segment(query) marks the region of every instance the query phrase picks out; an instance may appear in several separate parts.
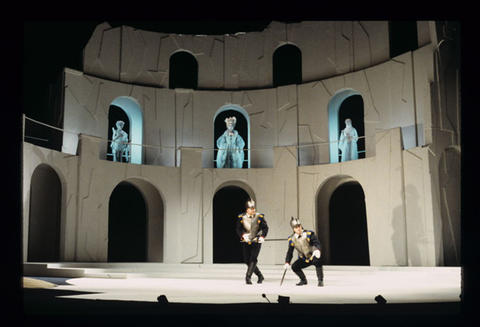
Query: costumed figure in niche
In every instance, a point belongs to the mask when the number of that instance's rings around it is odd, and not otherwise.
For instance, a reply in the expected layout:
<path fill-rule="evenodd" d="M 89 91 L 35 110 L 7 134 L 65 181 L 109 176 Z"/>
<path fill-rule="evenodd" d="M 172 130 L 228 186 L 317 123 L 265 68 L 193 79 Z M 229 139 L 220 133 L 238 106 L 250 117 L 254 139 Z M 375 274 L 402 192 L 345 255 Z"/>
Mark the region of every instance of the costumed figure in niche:
<path fill-rule="evenodd" d="M 257 284 L 261 284 L 265 278 L 257 266 L 258 258 L 261 248 L 261 246 L 264 241 L 269 229 L 264 214 L 256 212 L 255 202 L 250 199 L 246 203 L 246 212 L 238 215 L 236 230 L 237 234 L 243 243 L 243 250 L 244 260 L 247 266 L 248 266 L 246 274 L 246 284 L 251 286 L 251 277 L 254 272 L 258 278 Z"/>
<path fill-rule="evenodd" d="M 341 158 L 341 162 L 358 159 L 358 150 L 357 146 L 358 136 L 357 130 L 352 126 L 352 122 L 350 118 L 345 119 L 346 128 L 341 131 L 339 142 L 339 149 L 341 150 L 342 154 Z"/>
<path fill-rule="evenodd" d="M 117 121 L 116 124 L 117 129 L 112 127 L 112 140 L 111 145 L 113 157 L 113 161 L 118 162 L 122 162 L 122 158 L 125 153 L 126 157 L 126 162 L 129 162 L 129 152 L 128 135 L 123 129 L 125 123 L 122 121 Z"/>
<path fill-rule="evenodd" d="M 236 124 L 236 117 L 231 117 L 225 119 L 227 129 L 217 140 L 218 153 L 217 156 L 217 168 L 242 168 L 244 159 L 244 153 L 243 149 L 245 144 L 244 140 L 234 128 Z"/>
<path fill-rule="evenodd" d="M 291 268 L 296 275 L 300 278 L 300 282 L 296 284 L 298 286 L 307 285 L 307 279 L 302 269 L 314 265 L 316 268 L 316 273 L 319 287 L 324 287 L 323 280 L 324 278 L 323 267 L 321 259 L 321 254 L 322 246 L 317 236 L 310 230 L 304 230 L 301 223 L 298 218 L 292 217 L 290 224 L 293 229 L 294 233 L 288 237 L 288 248 L 285 260 L 285 270 L 290 268 L 290 263 L 293 256 L 293 250 L 296 249 L 298 253 L 298 259 L 291 266 Z"/>

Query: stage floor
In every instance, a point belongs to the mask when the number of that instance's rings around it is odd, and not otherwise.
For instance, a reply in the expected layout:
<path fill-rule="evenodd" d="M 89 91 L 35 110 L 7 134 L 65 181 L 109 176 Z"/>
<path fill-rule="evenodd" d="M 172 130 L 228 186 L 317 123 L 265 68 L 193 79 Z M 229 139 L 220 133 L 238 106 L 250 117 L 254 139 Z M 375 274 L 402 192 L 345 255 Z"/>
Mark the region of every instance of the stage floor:
<path fill-rule="evenodd" d="M 309 284 L 304 286 L 295 286 L 299 279 L 291 270 L 287 271 L 285 279 L 280 287 L 280 282 L 283 271 L 283 266 L 260 266 L 266 278 L 262 284 L 257 284 L 255 275 L 252 279 L 253 285 L 246 285 L 244 278 L 245 267 L 239 265 L 232 269 L 210 267 L 209 272 L 182 274 L 180 270 L 176 275 L 174 269 L 165 277 L 159 277 L 152 272 L 131 274 L 122 278 L 110 278 L 107 270 L 101 278 L 87 277 L 71 278 L 65 277 L 29 276 L 56 284 L 52 291 L 59 292 L 56 298 L 94 300 L 107 300 L 157 302 L 159 296 L 164 295 L 170 303 L 222 304 L 235 303 L 277 303 L 279 296 L 288 297 L 291 304 L 376 304 L 375 297 L 380 295 L 389 303 L 426 303 L 461 302 L 461 267 L 358 267 L 324 266 L 324 287 L 318 287 L 313 266 L 305 269 Z M 216 278 L 215 270 L 220 272 Z"/>

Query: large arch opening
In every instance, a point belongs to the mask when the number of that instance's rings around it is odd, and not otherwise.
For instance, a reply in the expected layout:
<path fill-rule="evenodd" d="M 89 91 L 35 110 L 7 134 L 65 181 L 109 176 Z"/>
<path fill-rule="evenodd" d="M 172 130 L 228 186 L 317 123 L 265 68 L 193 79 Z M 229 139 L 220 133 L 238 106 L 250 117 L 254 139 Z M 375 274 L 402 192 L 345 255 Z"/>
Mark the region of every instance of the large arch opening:
<path fill-rule="evenodd" d="M 109 259 L 112 250 L 112 261 L 122 261 L 133 262 L 138 261 L 159 262 L 163 262 L 164 256 L 164 200 L 157 188 L 150 183 L 142 179 L 136 178 L 130 178 L 118 184 L 110 196 L 109 207 L 109 243 L 108 247 Z M 125 258 L 122 253 L 122 243 L 128 244 L 132 238 L 135 238 L 131 253 Z M 130 231 L 130 223 L 133 227 Z"/>
<path fill-rule="evenodd" d="M 32 175 L 30 191 L 30 204 L 29 221 L 28 244 L 27 261 L 32 262 L 58 262 L 60 259 L 60 242 L 61 220 L 61 206 L 62 190 L 60 178 L 53 168 L 46 164 L 40 164 L 34 171 Z"/>
<path fill-rule="evenodd" d="M 131 183 L 124 181 L 119 183 L 112 193 L 109 200 L 108 239 L 108 262 L 147 262 L 147 208 L 145 200 L 141 192 Z"/>
<path fill-rule="evenodd" d="M 390 58 L 393 58 L 402 54 L 406 52 L 413 51 L 418 49 L 418 40 L 417 21 L 389 21 Z"/>
<path fill-rule="evenodd" d="M 214 138 L 213 142 L 215 151 L 213 156 L 214 164 L 214 168 L 218 167 L 216 166 L 218 150 L 217 141 L 220 136 L 226 131 L 226 126 L 225 119 L 230 117 L 235 116 L 237 120 L 235 127 L 239 134 L 243 139 L 245 143 L 245 149 L 249 149 L 250 147 L 250 140 L 249 135 L 250 125 L 248 113 L 242 108 L 238 106 L 234 105 L 227 105 L 220 108 L 217 112 L 214 117 Z M 244 150 L 244 159 L 243 168 L 250 168 L 250 150 Z"/>
<path fill-rule="evenodd" d="M 244 263 L 242 248 L 239 237 L 236 233 L 237 216 L 245 211 L 245 202 L 249 199 L 249 194 L 243 188 L 236 186 L 225 186 L 217 191 L 213 199 L 213 263 Z"/>
<path fill-rule="evenodd" d="M 365 199 L 364 191 L 358 182 L 350 181 L 343 184 L 337 187 L 331 196 L 329 206 L 330 264 L 335 265 L 370 265 Z"/>
<path fill-rule="evenodd" d="M 170 57 L 169 70 L 169 88 L 174 89 L 179 88 L 192 89 L 196 90 L 198 87 L 198 64 L 196 58 L 191 54 L 185 51 L 180 51 L 175 53 Z"/>
<path fill-rule="evenodd" d="M 143 155 L 144 151 L 142 146 L 143 142 L 143 111 L 138 101 L 131 97 L 122 96 L 115 99 L 111 104 L 109 110 L 111 109 L 117 112 L 112 115 L 124 115 L 128 118 L 129 126 L 128 128 L 130 132 L 129 134 L 130 146 L 130 163 L 139 164 L 143 164 Z M 110 121 L 110 111 L 109 114 L 109 140 L 111 139 L 112 127 L 115 127 L 116 120 L 114 121 Z M 111 153 L 110 148 L 107 153 Z"/>
<path fill-rule="evenodd" d="M 324 181 L 319 188 L 316 199 L 316 232 L 323 246 L 322 256 L 324 264 L 346 264 L 351 265 L 360 263 L 368 265 L 366 258 L 369 257 L 368 238 L 366 220 L 366 213 L 365 196 L 361 185 L 351 176 L 339 174 L 331 177 Z M 352 240 L 356 240 L 360 244 L 356 244 L 349 250 L 355 256 L 363 259 L 359 261 L 351 260 L 347 255 L 343 257 L 344 244 L 338 244 L 344 242 L 349 245 L 350 240 L 345 240 L 353 230 L 358 231 L 359 235 L 352 236 Z"/>
<path fill-rule="evenodd" d="M 287 44 L 281 46 L 275 50 L 272 60 L 273 64 L 273 86 L 276 87 L 287 85 L 296 84 L 302 84 L 302 57 L 301 50 L 296 46 L 292 44 Z"/>

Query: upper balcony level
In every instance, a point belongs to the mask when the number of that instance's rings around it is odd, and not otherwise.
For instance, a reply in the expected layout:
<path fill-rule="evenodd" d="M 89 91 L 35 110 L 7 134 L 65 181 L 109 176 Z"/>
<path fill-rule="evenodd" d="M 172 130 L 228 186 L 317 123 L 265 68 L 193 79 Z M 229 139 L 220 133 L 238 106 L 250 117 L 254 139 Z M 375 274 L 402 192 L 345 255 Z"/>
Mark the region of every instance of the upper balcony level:
<path fill-rule="evenodd" d="M 285 23 L 273 21 L 262 31 L 220 35 L 189 35 L 161 33 L 138 29 L 128 26 L 113 27 L 106 22 L 97 26 L 84 50 L 83 63 L 83 73 L 93 76 L 123 83 L 171 89 L 180 88 L 199 90 L 238 90 L 261 89 L 293 84 L 301 84 L 351 73 L 383 63 L 403 53 L 414 50 L 431 42 L 431 24 L 427 21 L 412 22 L 382 21 L 305 21 L 297 23 Z"/>
<path fill-rule="evenodd" d="M 287 148 L 296 150 L 294 155 L 297 159 L 297 166 L 304 166 L 321 165 L 339 162 L 357 160 L 375 156 L 375 150 L 371 151 L 367 154 L 365 145 L 370 144 L 369 149 L 376 149 L 376 140 L 378 133 L 364 136 L 356 134 L 349 137 L 343 137 L 335 141 L 310 144 L 257 148 L 228 148 L 216 144 L 210 148 L 190 147 L 186 146 L 174 147 L 144 144 L 128 141 L 109 139 L 103 139 L 99 137 L 67 131 L 51 126 L 24 116 L 24 141 L 30 143 L 32 142 L 42 147 L 42 141 L 48 147 L 48 140 L 35 136 L 39 135 L 68 134 L 77 139 L 79 143 L 81 138 L 92 140 L 98 148 L 98 159 L 101 160 L 127 164 L 134 164 L 173 167 L 180 167 L 182 159 L 183 150 L 194 150 L 201 153 L 202 168 L 235 169 L 264 168 L 273 168 L 275 164 L 275 150 Z M 235 165 L 228 163 L 238 158 L 241 153 L 240 163 Z M 219 158 L 223 155 L 223 160 Z"/>

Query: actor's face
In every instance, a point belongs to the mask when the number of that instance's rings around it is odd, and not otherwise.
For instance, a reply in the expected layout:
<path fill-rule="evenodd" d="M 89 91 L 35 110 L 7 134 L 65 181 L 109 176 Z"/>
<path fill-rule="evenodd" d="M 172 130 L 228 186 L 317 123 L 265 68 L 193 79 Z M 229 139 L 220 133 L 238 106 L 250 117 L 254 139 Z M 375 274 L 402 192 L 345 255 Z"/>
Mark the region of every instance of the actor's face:
<path fill-rule="evenodd" d="M 300 225 L 298 225 L 294 227 L 294 232 L 299 235 L 300 235 L 302 231 L 302 226 Z"/>
<path fill-rule="evenodd" d="M 254 215 L 256 211 L 255 207 L 250 207 L 248 208 L 247 209 L 247 214 L 250 216 Z"/>

